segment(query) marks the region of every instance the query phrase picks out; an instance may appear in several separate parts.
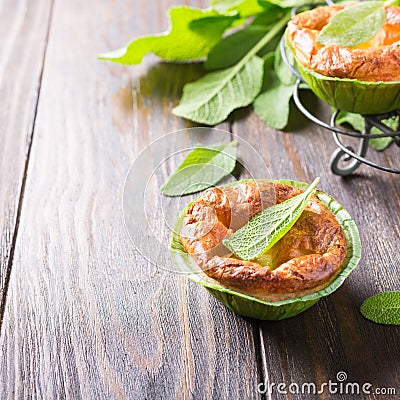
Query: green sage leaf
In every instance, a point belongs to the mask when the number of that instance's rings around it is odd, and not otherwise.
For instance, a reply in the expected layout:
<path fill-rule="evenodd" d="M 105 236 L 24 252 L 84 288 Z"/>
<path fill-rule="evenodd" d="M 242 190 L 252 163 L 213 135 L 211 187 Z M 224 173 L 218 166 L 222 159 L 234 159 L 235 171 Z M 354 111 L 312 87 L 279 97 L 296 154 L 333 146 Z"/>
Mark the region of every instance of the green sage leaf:
<path fill-rule="evenodd" d="M 382 151 L 386 149 L 393 141 L 393 137 L 383 137 L 381 138 L 374 138 L 369 140 L 369 145 L 378 151 Z M 381 121 L 390 128 L 395 131 L 399 131 L 400 125 L 400 116 L 396 116 L 383 120 Z M 370 130 L 372 134 L 377 134 L 382 133 L 378 128 L 374 127 Z"/>
<path fill-rule="evenodd" d="M 349 8 L 344 9 L 333 16 L 330 21 L 321 31 L 318 37 L 318 41 L 323 45 L 327 45 L 334 44 L 347 47 L 352 47 L 365 42 L 374 37 L 384 24 L 386 19 L 386 13 L 384 7 L 384 2 L 380 1 L 365 1 Z"/>
<path fill-rule="evenodd" d="M 336 120 L 337 124 L 344 125 L 342 124 L 347 123 L 350 125 L 356 130 L 360 132 L 363 132 L 365 128 L 364 118 L 359 114 L 358 114 L 342 111 L 341 110 Z"/>
<path fill-rule="evenodd" d="M 210 5 L 217 10 L 221 12 L 232 11 L 237 11 L 240 15 L 240 17 L 245 18 L 259 13 L 265 10 L 259 3 L 258 0 L 211 0 Z"/>
<path fill-rule="evenodd" d="M 263 76 L 263 62 L 261 58 L 254 56 L 245 63 L 239 63 L 228 69 L 209 73 L 197 81 L 184 85 L 183 94 L 180 104 L 173 109 L 173 113 L 178 116 L 183 117 L 196 122 L 210 125 L 214 125 L 225 120 L 232 111 L 237 108 L 246 106 L 250 104 L 261 89 Z"/>
<path fill-rule="evenodd" d="M 360 114 L 356 114 L 342 111 L 338 114 L 337 123 L 341 125 L 347 123 L 353 127 L 356 130 L 360 132 L 364 132 L 365 128 L 365 124 L 364 119 Z M 369 140 L 369 145 L 378 151 L 383 151 L 393 142 L 393 138 L 389 137 L 383 137 L 381 138 L 374 138 Z M 400 121 L 400 116 L 396 116 L 381 121 L 385 124 L 390 128 L 395 131 L 399 131 Z M 371 133 L 376 134 L 383 133 L 377 128 L 372 126 Z"/>
<path fill-rule="evenodd" d="M 195 60 L 206 56 L 211 49 L 219 42 L 224 31 L 231 26 L 234 20 L 238 18 L 237 12 L 224 14 L 212 9 L 204 10 L 182 6 L 169 9 L 170 27 L 169 31 L 159 34 L 142 37 L 137 38 L 124 47 L 98 56 L 101 60 L 108 60 L 123 64 L 139 64 L 145 55 L 150 52 L 167 61 L 184 61 Z"/>
<path fill-rule="evenodd" d="M 274 4 L 282 8 L 290 8 L 303 5 L 306 3 L 309 4 L 316 4 L 321 2 L 318 0 L 313 0 L 305 2 L 306 1 L 300 0 L 259 0 L 259 2 L 262 6 L 266 6 L 269 3 Z"/>
<path fill-rule="evenodd" d="M 266 124 L 272 128 L 280 130 L 286 127 L 288 123 L 290 111 L 290 101 L 293 95 L 294 83 L 286 85 L 279 79 L 277 74 L 272 66 L 276 65 L 275 59 L 276 61 L 277 52 L 271 53 L 264 57 L 265 62 L 264 75 L 264 82 L 262 91 L 256 98 L 253 105 L 256 113 Z M 282 80 L 288 78 L 286 82 L 293 82 L 283 71 L 283 67 L 281 65 L 277 68 L 282 68 Z"/>
<path fill-rule="evenodd" d="M 283 84 L 275 77 L 270 80 L 270 87 L 256 98 L 254 102 L 254 109 L 257 115 L 270 127 L 279 130 L 284 129 L 288 123 L 290 111 L 290 103 L 293 93 L 293 86 L 287 86 Z"/>
<path fill-rule="evenodd" d="M 269 27 L 273 25 L 283 17 L 285 16 L 286 10 L 274 4 L 265 2 L 263 3 L 264 11 L 256 16 L 253 20 L 250 25 L 253 26 L 257 26 L 261 25 L 267 27 Z"/>
<path fill-rule="evenodd" d="M 265 45 L 277 35 L 286 24 L 291 15 L 288 14 L 271 28 L 261 40 L 236 64 L 232 67 L 221 71 L 212 72 L 206 75 L 199 80 L 188 84 L 184 86 L 182 99 L 179 105 L 172 110 L 174 114 L 191 120 L 200 123 L 213 125 L 223 121 L 234 109 L 249 105 L 260 91 L 262 86 L 263 74 L 263 60 L 256 55 Z"/>
<path fill-rule="evenodd" d="M 268 207 L 253 217 L 246 225 L 239 229 L 229 238 L 223 241 L 224 245 L 238 257 L 244 260 L 251 260 L 259 256 L 268 250 L 286 234 L 292 227 L 301 215 L 304 210 L 320 179 L 316 178 L 306 191 L 301 194 L 274 206 Z"/>
<path fill-rule="evenodd" d="M 388 137 L 383 137 L 381 138 L 374 138 L 369 140 L 369 145 L 378 151 L 382 151 L 384 150 L 392 143 L 393 139 L 394 138 Z M 374 133 L 374 129 L 372 129 L 371 132 Z"/>
<path fill-rule="evenodd" d="M 197 147 L 189 153 L 174 173 L 169 177 L 167 181 L 161 188 L 161 192 L 167 196 L 179 196 L 198 192 L 214 185 L 226 176 L 232 172 L 235 167 L 237 152 L 237 141 L 231 141 L 233 142 L 216 144 L 207 147 L 201 146 Z"/>
<path fill-rule="evenodd" d="M 366 318 L 374 322 L 382 324 L 400 325 L 400 290 L 395 292 L 386 292 L 378 294 L 367 299 L 362 305 L 360 309 L 361 314 Z"/>
<path fill-rule="evenodd" d="M 283 84 L 293 86 L 297 79 L 296 77 L 288 67 L 283 60 L 280 49 L 280 45 L 278 45 L 275 50 L 274 69 L 276 74 L 279 79 Z M 294 56 L 292 52 L 287 52 L 286 54 L 288 61 L 291 65 L 295 64 Z"/>
<path fill-rule="evenodd" d="M 264 37 L 267 31 L 267 27 L 255 26 L 249 26 L 222 39 L 209 53 L 206 61 L 204 65 L 206 69 L 211 70 L 227 68 L 232 66 L 238 62 Z"/>

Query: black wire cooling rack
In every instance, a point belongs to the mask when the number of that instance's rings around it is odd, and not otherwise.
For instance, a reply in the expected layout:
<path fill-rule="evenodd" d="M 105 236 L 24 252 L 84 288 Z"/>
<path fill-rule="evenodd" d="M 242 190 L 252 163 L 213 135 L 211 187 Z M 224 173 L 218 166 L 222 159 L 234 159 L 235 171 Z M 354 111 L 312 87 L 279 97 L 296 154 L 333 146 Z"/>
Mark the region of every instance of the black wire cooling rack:
<path fill-rule="evenodd" d="M 304 85 L 305 83 L 300 74 L 291 64 L 287 58 L 284 37 L 283 35 L 280 42 L 280 50 L 282 58 L 287 66 L 297 78 L 294 88 L 293 98 L 295 103 L 298 108 L 309 120 L 331 132 L 338 148 L 331 154 L 330 165 L 331 171 L 335 174 L 341 176 L 346 176 L 354 172 L 361 164 L 365 164 L 377 169 L 391 173 L 400 174 L 400 169 L 393 168 L 376 163 L 366 158 L 369 140 L 376 138 L 380 138 L 389 137 L 393 138 L 394 145 L 400 146 L 400 126 L 396 131 L 387 126 L 383 121 L 391 117 L 400 116 L 400 108 L 388 113 L 376 115 L 361 115 L 365 123 L 365 128 L 363 132 L 347 129 L 341 126 L 336 123 L 340 110 L 335 110 L 328 124 L 311 113 L 303 103 L 299 94 L 300 84 Z M 300 9 L 306 8 L 310 8 L 325 4 L 332 5 L 332 1 L 328 0 L 324 3 L 316 4 L 305 4 L 292 9 L 292 16 L 296 15 Z M 352 146 L 344 144 L 341 138 L 342 135 L 359 139 L 357 150 Z M 379 130 L 379 134 L 370 133 L 373 127 Z"/>

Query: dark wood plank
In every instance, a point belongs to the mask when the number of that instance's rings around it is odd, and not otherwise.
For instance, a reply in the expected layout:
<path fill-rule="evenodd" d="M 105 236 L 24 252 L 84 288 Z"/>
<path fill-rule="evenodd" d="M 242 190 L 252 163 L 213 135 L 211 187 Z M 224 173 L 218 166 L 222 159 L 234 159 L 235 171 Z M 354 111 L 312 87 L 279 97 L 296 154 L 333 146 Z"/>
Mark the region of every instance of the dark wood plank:
<path fill-rule="evenodd" d="M 336 380 L 336 374 L 340 371 L 346 372 L 348 377 L 346 382 L 371 383 L 374 388 L 395 388 L 397 395 L 400 391 L 399 337 L 400 327 L 378 325 L 365 320 L 359 312 L 359 307 L 366 298 L 382 291 L 399 290 L 398 268 L 400 261 L 398 249 L 400 245 L 400 206 L 399 189 L 400 181 L 398 177 L 363 166 L 352 176 L 345 178 L 334 176 L 329 169 L 329 157 L 336 147 L 330 134 L 307 122 L 299 115 L 295 116 L 287 133 L 276 132 L 267 127 L 251 112 L 243 118 L 243 111 L 235 114 L 236 121 L 233 126 L 233 132 L 238 135 L 246 134 L 246 138 L 261 151 L 275 179 L 286 177 L 310 182 L 315 176 L 321 176 L 320 187 L 333 195 L 347 208 L 359 227 L 363 248 L 363 256 L 359 266 L 340 288 L 332 295 L 319 301 L 314 307 L 297 317 L 280 322 L 265 322 L 260 324 L 261 349 L 264 362 L 264 382 L 286 384 L 287 391 L 290 384 L 315 383 L 319 388 L 322 383 Z M 387 152 L 379 153 L 370 149 L 369 156 L 375 161 L 398 166 L 399 149 L 393 145 Z M 307 396 L 307 398 L 350 398 L 344 394 L 329 394 L 327 387 L 321 396 Z M 276 386 L 271 398 L 305 398 L 303 394 L 278 394 Z M 312 99 L 314 109 L 318 108 L 326 117 L 330 112 Z M 363 394 L 356 398 L 377 398 L 380 396 Z"/>
<path fill-rule="evenodd" d="M 165 1 L 158 7 L 147 1 L 73 1 L 55 3 L 43 79 L 42 92 L 26 185 L 26 200 L 23 204 L 1 340 L 1 397 L 31 398 L 138 399 L 171 398 L 260 398 L 255 390 L 259 377 L 256 339 L 257 326 L 233 314 L 208 295 L 206 291 L 183 278 L 154 267 L 134 249 L 124 228 L 121 204 L 124 181 L 131 162 L 147 144 L 167 132 L 188 126 L 186 122 L 172 116 L 170 110 L 177 101 L 183 83 L 199 75 L 199 65 L 172 65 L 155 63 L 151 56 L 143 67 L 125 68 L 96 60 L 96 53 L 115 47 L 131 36 L 166 29 L 165 8 L 174 2 Z M 165 254 L 159 263 L 168 262 Z"/>
<path fill-rule="evenodd" d="M 0 94 L 2 101 L 0 113 L 0 179 L 2 190 L 0 200 L 0 325 L 4 304 L 7 284 L 12 261 L 12 249 L 14 241 L 18 216 L 18 209 L 24 177 L 24 172 L 29 151 L 41 81 L 41 75 L 51 8 L 51 0 L 42 0 L 35 2 L 5 0 L 0 7 Z"/>

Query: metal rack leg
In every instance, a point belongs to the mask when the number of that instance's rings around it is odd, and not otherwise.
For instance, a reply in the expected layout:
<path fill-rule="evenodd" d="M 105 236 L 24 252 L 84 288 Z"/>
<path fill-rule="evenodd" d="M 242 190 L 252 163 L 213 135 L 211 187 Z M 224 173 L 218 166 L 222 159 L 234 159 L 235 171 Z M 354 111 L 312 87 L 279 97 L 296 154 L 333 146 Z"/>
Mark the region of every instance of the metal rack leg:
<path fill-rule="evenodd" d="M 335 175 L 342 176 L 346 176 L 352 173 L 359 167 L 361 163 L 358 159 L 354 158 L 346 152 L 343 148 L 339 147 L 331 154 L 330 165 L 331 170 Z M 368 150 L 368 146 L 369 138 L 362 138 L 359 143 L 357 155 L 364 158 Z M 370 134 L 372 126 L 369 121 L 365 120 L 365 134 Z M 349 164 L 343 167 L 339 166 L 340 161 L 348 162 L 351 160 Z M 354 153 L 354 148 L 351 146 L 345 146 L 349 151 Z M 332 132 L 335 142 L 338 144 L 336 132 Z M 334 124 L 334 115 L 330 124 Z"/>

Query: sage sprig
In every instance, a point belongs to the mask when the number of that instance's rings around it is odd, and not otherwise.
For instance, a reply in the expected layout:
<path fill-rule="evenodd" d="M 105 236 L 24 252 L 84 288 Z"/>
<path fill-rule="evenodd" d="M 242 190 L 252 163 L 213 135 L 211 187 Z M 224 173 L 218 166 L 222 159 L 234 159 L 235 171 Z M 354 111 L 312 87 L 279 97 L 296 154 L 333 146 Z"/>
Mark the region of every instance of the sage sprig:
<path fill-rule="evenodd" d="M 224 245 L 238 257 L 244 260 L 251 260 L 256 258 L 268 250 L 286 234 L 300 217 L 306 206 L 318 183 L 321 178 L 316 178 L 306 191 L 279 204 L 266 208 L 254 216 L 246 225 L 239 229 L 230 237 L 223 241 Z"/>
<path fill-rule="evenodd" d="M 162 33 L 136 38 L 123 48 L 100 55 L 98 58 L 124 64 L 139 64 L 147 53 L 152 53 L 164 60 L 172 62 L 204 61 L 205 69 L 211 71 L 198 80 L 185 85 L 180 103 L 173 110 L 173 114 L 207 125 L 215 125 L 226 119 L 234 109 L 252 104 L 258 116 L 271 127 L 275 129 L 285 129 L 289 118 L 289 106 L 293 90 L 293 77 L 281 60 L 279 51 L 275 51 L 275 61 L 266 63 L 269 55 L 277 47 L 280 36 L 290 18 L 290 8 L 304 4 L 304 0 L 210 0 L 210 9 L 201 9 L 185 6 L 173 7 L 169 10 L 170 26 L 169 30 Z M 350 7 L 336 14 L 319 35 L 319 41 L 324 44 L 334 43 L 346 46 L 353 46 L 368 40 L 378 31 L 385 21 L 384 1 L 368 1 Z M 383 149 L 391 140 L 382 138 L 378 144 L 371 140 L 372 145 Z M 236 28 L 233 33 L 228 32 L 232 28 Z"/>
<path fill-rule="evenodd" d="M 302 0 L 288 0 L 286 4 L 276 0 L 210 0 L 210 8 L 203 10 L 185 6 L 171 8 L 169 12 L 170 22 L 169 30 L 161 34 L 151 35 L 134 39 L 127 46 L 99 56 L 98 58 L 124 64 L 139 64 L 147 53 L 152 53 L 164 60 L 172 62 L 183 62 L 206 59 L 204 64 L 205 68 L 212 71 L 197 81 L 185 85 L 181 101 L 173 110 L 174 114 L 203 124 L 214 125 L 225 120 L 234 109 L 252 104 L 260 93 L 264 95 L 258 102 L 257 113 L 274 128 L 281 129 L 287 124 L 290 85 L 276 81 L 274 75 L 270 85 L 266 82 L 272 75 L 264 72 L 266 67 L 271 72 L 276 67 L 272 64 L 264 65 L 264 56 L 276 48 L 281 34 L 290 18 L 289 8 Z M 275 121 L 273 114 L 283 109 L 283 117 Z M 237 30 L 231 34 L 224 35 L 232 26 Z M 280 87 L 277 92 L 277 82 Z"/>
<path fill-rule="evenodd" d="M 246 106 L 250 104 L 261 90 L 263 79 L 263 60 L 256 54 L 285 27 L 290 17 L 289 13 L 284 18 L 273 26 L 258 43 L 256 43 L 244 57 L 236 64 L 232 67 L 224 70 L 210 73 L 201 78 L 197 81 L 186 85 L 183 90 L 183 96 L 179 105 L 172 110 L 174 114 L 197 122 L 212 125 L 222 122 L 234 109 Z"/>

